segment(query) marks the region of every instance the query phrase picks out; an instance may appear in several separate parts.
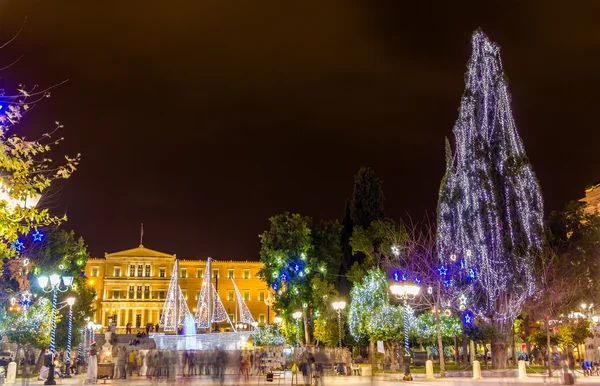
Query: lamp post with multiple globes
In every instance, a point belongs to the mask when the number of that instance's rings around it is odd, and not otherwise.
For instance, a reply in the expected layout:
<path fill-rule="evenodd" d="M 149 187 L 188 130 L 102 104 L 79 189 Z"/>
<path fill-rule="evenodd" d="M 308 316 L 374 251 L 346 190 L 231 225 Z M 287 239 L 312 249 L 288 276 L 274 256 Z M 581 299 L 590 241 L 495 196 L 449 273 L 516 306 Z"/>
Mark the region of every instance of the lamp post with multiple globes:
<path fill-rule="evenodd" d="M 404 315 L 404 347 L 405 351 L 404 356 L 404 366 L 405 370 L 404 379 L 406 381 L 411 381 L 412 377 L 410 371 L 409 337 L 408 339 L 409 329 L 408 300 L 412 300 L 420 293 L 420 286 L 414 283 L 408 282 L 404 282 L 400 283 L 395 283 L 390 286 L 390 291 L 396 299 L 403 301 Z"/>
<path fill-rule="evenodd" d="M 296 322 L 296 349 L 295 358 L 297 361 L 298 357 L 297 357 L 299 354 L 299 320 L 302 316 L 302 312 L 301 311 L 297 311 L 292 314 L 292 316 Z"/>
<path fill-rule="evenodd" d="M 48 377 L 44 384 L 45 385 L 57 385 L 54 376 L 54 362 L 56 339 L 56 325 L 57 303 L 57 296 L 58 292 L 65 292 L 70 289 L 73 283 L 73 276 L 69 274 L 60 275 L 56 274 L 49 275 L 51 276 L 42 275 L 38 277 L 38 283 L 43 292 L 53 294 L 52 299 L 51 335 L 50 350 L 50 359 Z"/>
<path fill-rule="evenodd" d="M 337 301 L 339 302 L 333 302 L 332 304 L 333 308 L 337 311 L 338 321 L 338 331 L 339 349 L 340 353 L 339 354 L 341 360 L 342 346 L 342 331 L 341 318 L 341 314 L 342 310 L 346 308 L 346 303 L 343 301 Z"/>
<path fill-rule="evenodd" d="M 66 359 L 65 363 L 66 365 L 66 369 L 64 377 L 67 378 L 71 378 L 70 372 L 71 358 L 71 354 L 72 332 L 72 322 L 73 316 L 72 307 L 75 302 L 75 297 L 70 297 L 65 300 L 69 306 L 68 325 L 67 340 L 66 355 Z"/>

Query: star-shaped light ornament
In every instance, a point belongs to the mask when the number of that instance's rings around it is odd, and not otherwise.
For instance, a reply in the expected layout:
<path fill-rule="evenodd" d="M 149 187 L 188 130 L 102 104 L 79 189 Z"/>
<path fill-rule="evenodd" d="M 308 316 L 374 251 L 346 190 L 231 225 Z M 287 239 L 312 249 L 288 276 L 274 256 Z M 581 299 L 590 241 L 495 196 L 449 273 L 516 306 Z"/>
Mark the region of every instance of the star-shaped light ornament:
<path fill-rule="evenodd" d="M 18 251 L 21 251 L 24 247 L 24 243 L 17 239 L 13 244 L 14 248 Z"/>
<path fill-rule="evenodd" d="M 466 324 L 469 324 L 470 326 L 471 322 L 471 317 L 468 313 L 466 316 L 465 314 L 465 320 Z"/>
<path fill-rule="evenodd" d="M 448 269 L 446 267 L 442 266 L 438 268 L 439 274 L 443 276 L 446 276 Z"/>
<path fill-rule="evenodd" d="M 43 240 L 44 234 L 38 230 L 36 230 L 36 232 L 32 234 L 33 240 L 36 242 L 42 242 Z"/>

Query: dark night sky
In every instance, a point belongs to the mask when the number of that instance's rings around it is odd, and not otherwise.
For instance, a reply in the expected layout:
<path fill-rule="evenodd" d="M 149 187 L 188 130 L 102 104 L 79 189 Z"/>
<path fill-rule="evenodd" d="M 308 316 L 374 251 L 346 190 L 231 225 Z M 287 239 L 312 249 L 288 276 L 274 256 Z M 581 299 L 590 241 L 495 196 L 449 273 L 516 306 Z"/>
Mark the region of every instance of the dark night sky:
<path fill-rule="evenodd" d="M 145 246 L 188 258 L 211 256 L 218 259 L 256 259 L 259 246 L 258 234 L 268 227 L 268 217 L 287 210 L 321 218 L 341 218 L 346 198 L 351 196 L 354 174 L 362 164 L 372 167 L 384 183 L 387 215 L 396 218 L 409 215 L 418 220 L 436 208 L 438 186 L 444 170 L 444 136 L 450 136 L 464 85 L 463 77 L 470 52 L 470 33 L 479 26 L 502 47 L 503 62 L 510 81 L 515 119 L 545 196 L 547 210 L 558 209 L 567 201 L 581 197 L 586 186 L 600 179 L 600 126 L 597 119 L 600 83 L 600 1 L 531 1 L 473 2 L 451 1 L 208 1 L 56 1 L 0 0 L 0 40 L 5 41 L 15 34 L 27 16 L 25 28 L 15 41 L 0 51 L 0 68 L 24 54 L 22 61 L 2 73 L 1 85 L 8 91 L 20 84 L 48 86 L 69 78 L 69 82 L 54 90 L 52 98 L 36 106 L 17 129 L 20 134 L 51 128 L 56 119 L 65 125 L 60 154 L 82 152 L 81 169 L 52 194 L 51 208 L 70 217 L 65 227 L 84 237 L 94 256 L 137 246 L 141 221 L 145 228 Z"/>

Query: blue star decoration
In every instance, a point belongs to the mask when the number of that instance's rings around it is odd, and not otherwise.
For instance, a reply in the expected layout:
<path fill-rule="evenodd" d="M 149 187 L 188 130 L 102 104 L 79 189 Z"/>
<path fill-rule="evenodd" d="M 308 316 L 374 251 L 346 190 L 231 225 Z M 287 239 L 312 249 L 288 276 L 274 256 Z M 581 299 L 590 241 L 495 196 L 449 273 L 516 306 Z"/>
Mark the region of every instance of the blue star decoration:
<path fill-rule="evenodd" d="M 446 267 L 442 266 L 438 268 L 439 274 L 442 276 L 446 276 L 448 269 Z"/>
<path fill-rule="evenodd" d="M 13 244 L 14 248 L 19 251 L 20 251 L 24 248 L 24 244 L 18 238 Z"/>
<path fill-rule="evenodd" d="M 398 272 L 394 272 L 393 275 L 394 281 L 398 282 L 399 281 L 400 281 L 399 273 Z"/>
<path fill-rule="evenodd" d="M 422 280 L 421 282 L 421 279 L 417 278 L 414 278 L 414 282 L 417 284 L 421 284 Z"/>
<path fill-rule="evenodd" d="M 472 325 L 473 321 L 473 316 L 471 312 L 469 311 L 465 311 L 463 317 L 463 318 L 465 325 L 470 326 Z"/>
<path fill-rule="evenodd" d="M 43 240 L 44 234 L 42 233 L 38 230 L 36 230 L 36 232 L 32 235 L 35 242 L 41 242 Z"/>

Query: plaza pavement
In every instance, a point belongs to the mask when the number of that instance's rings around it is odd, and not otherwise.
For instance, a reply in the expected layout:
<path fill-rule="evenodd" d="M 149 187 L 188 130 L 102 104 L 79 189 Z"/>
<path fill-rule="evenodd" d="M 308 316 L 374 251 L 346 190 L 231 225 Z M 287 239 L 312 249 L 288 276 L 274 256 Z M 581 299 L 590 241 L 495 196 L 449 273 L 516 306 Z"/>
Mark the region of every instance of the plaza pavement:
<path fill-rule="evenodd" d="M 486 386 L 505 385 L 531 385 L 535 384 L 544 385 L 562 385 L 561 381 L 557 378 L 550 379 L 537 375 L 530 376 L 525 380 L 519 380 L 515 378 L 485 378 L 481 380 L 473 380 L 469 378 L 450 378 L 431 380 L 426 380 L 420 376 L 411 382 L 398 381 L 395 377 L 377 375 L 372 377 L 352 376 L 348 377 L 338 376 L 327 376 L 321 386 L 339 386 L 343 385 L 360 386 L 377 386 L 396 385 L 401 383 L 409 385 L 435 386 L 474 385 Z M 221 385 L 220 381 L 207 376 L 187 377 L 177 377 L 176 382 L 168 382 L 164 380 L 150 381 L 142 377 L 134 376 L 125 380 L 99 380 L 97 385 L 102 385 L 105 381 L 107 385 L 120 386 L 130 385 L 135 386 L 158 386 L 177 385 L 202 386 Z M 226 376 L 222 386 L 292 386 L 291 378 L 287 377 L 284 382 L 265 382 L 264 378 L 252 377 L 246 384 L 240 376 Z M 57 380 L 57 386 L 81 386 L 86 375 L 78 375 L 69 379 Z M 600 385 L 600 377 L 578 377 L 575 384 L 588 385 Z M 43 385 L 43 381 L 32 380 L 27 384 L 33 386 Z M 17 379 L 15 386 L 21 386 L 21 380 Z M 303 382 L 300 376 L 299 381 Z"/>

